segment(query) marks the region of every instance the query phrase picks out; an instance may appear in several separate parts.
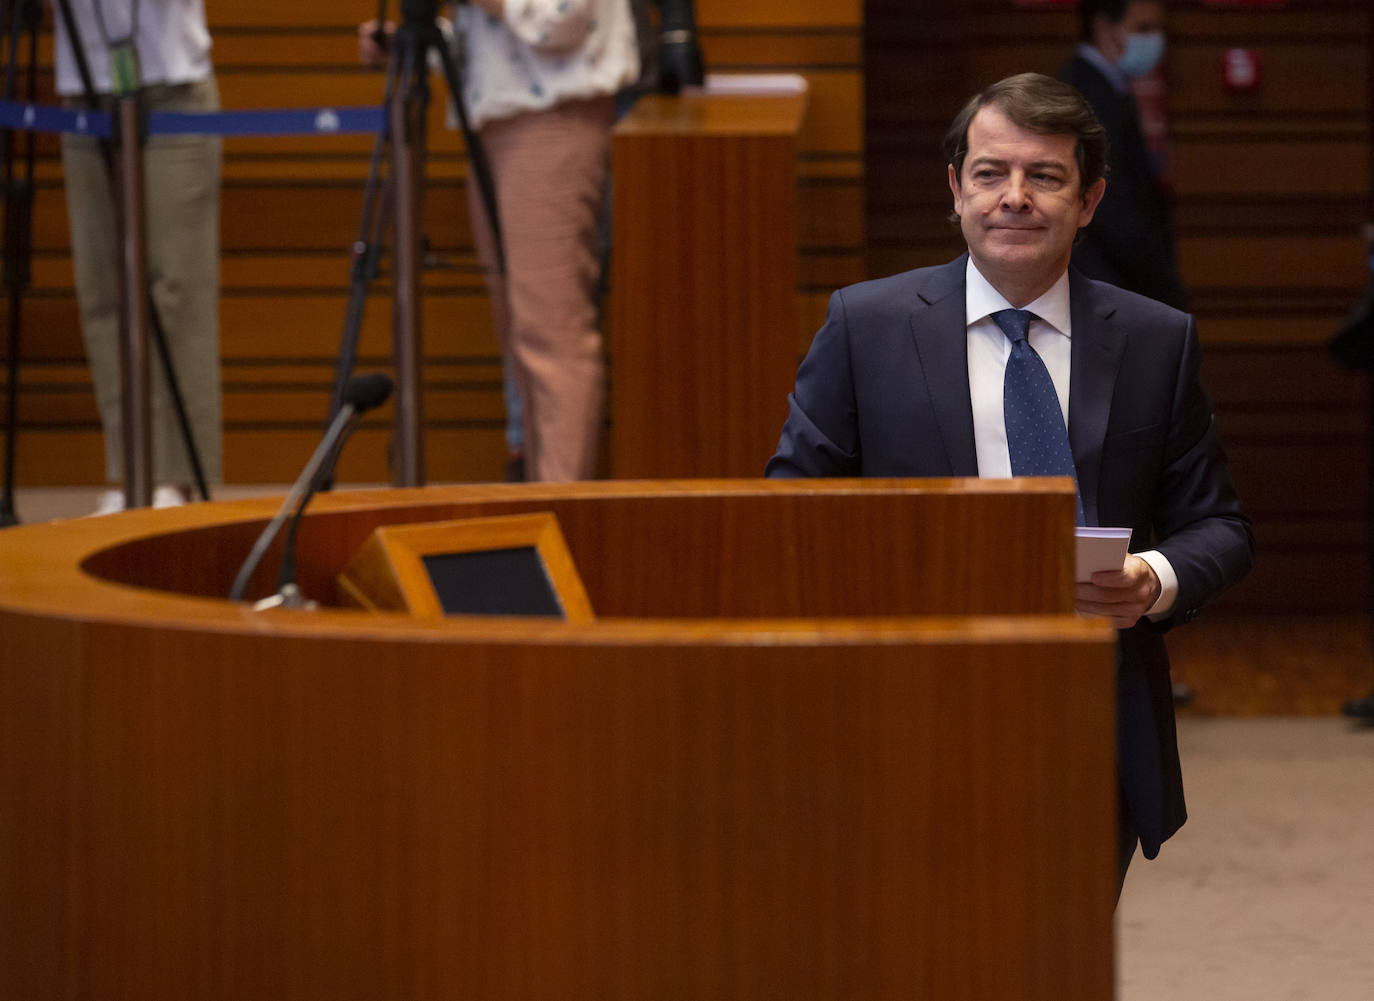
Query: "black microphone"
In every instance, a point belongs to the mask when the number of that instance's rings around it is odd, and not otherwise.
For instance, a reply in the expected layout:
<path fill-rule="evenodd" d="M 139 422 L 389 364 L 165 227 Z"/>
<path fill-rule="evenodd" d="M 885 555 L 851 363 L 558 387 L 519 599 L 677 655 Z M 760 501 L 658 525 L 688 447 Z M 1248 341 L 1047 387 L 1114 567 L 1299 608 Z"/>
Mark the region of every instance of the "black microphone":
<path fill-rule="evenodd" d="M 304 602 L 294 582 L 294 545 L 296 531 L 306 506 L 321 482 L 331 475 L 348 433 L 356 426 L 352 418 L 385 402 L 390 396 L 393 386 L 392 380 L 382 372 L 353 376 L 344 388 L 341 406 L 319 444 L 285 497 L 277 513 L 259 536 L 239 571 L 229 594 L 230 600 L 242 600 L 248 581 L 294 506 L 295 512 L 285 545 L 276 594 L 258 603 L 254 608 L 275 606 L 300 607 Z"/>
<path fill-rule="evenodd" d="M 342 402 L 346 405 L 352 404 L 359 414 L 383 404 L 389 397 L 393 388 L 392 378 L 382 373 L 371 373 L 362 375 L 353 376 L 345 386 Z"/>
<path fill-rule="evenodd" d="M 702 86 L 705 72 L 703 57 L 697 36 L 694 0 L 660 0 L 659 78 L 658 92 L 675 96 L 686 86 Z"/>

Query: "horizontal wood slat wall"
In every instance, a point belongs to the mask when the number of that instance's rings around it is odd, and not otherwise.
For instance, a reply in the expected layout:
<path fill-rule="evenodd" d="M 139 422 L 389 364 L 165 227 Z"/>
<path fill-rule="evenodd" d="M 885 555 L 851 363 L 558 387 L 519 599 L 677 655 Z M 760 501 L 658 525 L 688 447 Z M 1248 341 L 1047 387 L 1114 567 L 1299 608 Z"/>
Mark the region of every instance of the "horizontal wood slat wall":
<path fill-rule="evenodd" d="M 324 420 L 347 300 L 349 247 L 356 237 L 372 140 L 364 135 L 324 138 L 250 138 L 225 140 L 221 325 L 225 419 L 225 479 L 231 482 L 289 482 L 306 460 Z M 816 289 L 862 275 L 864 254 L 861 12 L 859 0 L 774 0 L 746 5 L 698 0 L 697 13 L 708 72 L 799 72 L 809 83 L 808 113 L 798 153 L 800 249 L 797 341 L 804 348 L 825 300 Z M 440 91 L 431 110 L 425 294 L 427 466 L 432 481 L 499 480 L 504 466 L 504 416 L 499 359 L 466 219 L 466 159 L 459 136 L 446 128 Z M 21 486 L 98 482 L 103 476 L 99 426 L 82 347 L 73 292 L 61 171 L 55 137 L 39 144 L 33 283 L 23 309 L 17 479 Z M 223 107 L 227 108 L 375 105 L 381 100 L 382 77 L 356 64 L 356 22 L 374 12 L 310 0 L 292 5 L 256 0 L 210 0 L 208 6 Z M 387 481 L 386 442 L 391 413 L 385 408 L 370 419 L 346 453 L 340 475 L 343 480 Z M 389 368 L 391 299 L 385 277 L 373 287 L 361 338 L 359 370 Z M 41 62 L 50 67 L 51 39 L 43 37 Z"/>
<path fill-rule="evenodd" d="M 1324 0 L 1257 9 L 1207 7 L 1198 0 L 1169 4 L 1168 108 L 1180 262 L 1206 349 L 1204 373 L 1231 456 L 1234 476 L 1256 523 L 1260 556 L 1253 576 L 1222 601 L 1231 610 L 1363 610 L 1367 607 L 1370 395 L 1368 375 L 1340 371 L 1327 355 L 1327 343 L 1360 293 L 1366 274 L 1362 224 L 1370 217 L 1371 13 L 1367 0 Z M 1010 0 L 866 0 L 865 12 L 867 271 L 874 276 L 947 260 L 964 249 L 951 223 L 939 139 L 963 100 L 986 83 L 1020 70 L 1054 73 L 1077 38 L 1076 10 L 1019 8 Z M 1261 85 L 1251 93 L 1232 93 L 1223 85 L 1223 54 L 1232 47 L 1252 49 L 1260 58 Z"/>

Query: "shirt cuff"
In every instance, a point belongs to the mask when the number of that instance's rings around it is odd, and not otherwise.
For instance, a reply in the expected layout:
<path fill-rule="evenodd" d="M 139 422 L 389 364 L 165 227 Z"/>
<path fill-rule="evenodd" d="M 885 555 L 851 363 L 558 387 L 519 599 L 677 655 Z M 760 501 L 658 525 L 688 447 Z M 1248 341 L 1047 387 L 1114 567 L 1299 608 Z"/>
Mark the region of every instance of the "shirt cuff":
<path fill-rule="evenodd" d="M 1161 584 L 1161 591 L 1157 600 L 1146 613 L 1146 617 L 1153 621 L 1158 621 L 1171 615 L 1178 593 L 1178 580 L 1172 566 L 1163 554 L 1151 549 L 1135 555 L 1147 562 L 1154 571 Z"/>

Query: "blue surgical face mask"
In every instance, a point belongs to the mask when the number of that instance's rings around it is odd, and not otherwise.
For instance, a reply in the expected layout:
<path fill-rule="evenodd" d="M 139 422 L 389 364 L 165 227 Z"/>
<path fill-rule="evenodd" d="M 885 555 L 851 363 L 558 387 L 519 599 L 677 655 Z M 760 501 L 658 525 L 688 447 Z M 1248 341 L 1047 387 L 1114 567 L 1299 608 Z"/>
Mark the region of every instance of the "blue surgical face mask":
<path fill-rule="evenodd" d="M 1126 46 L 1117 63 L 1118 68 L 1129 77 L 1136 78 L 1148 75 L 1159 63 L 1165 51 L 1165 35 L 1161 32 L 1149 32 L 1147 33 L 1131 33 L 1126 36 Z"/>

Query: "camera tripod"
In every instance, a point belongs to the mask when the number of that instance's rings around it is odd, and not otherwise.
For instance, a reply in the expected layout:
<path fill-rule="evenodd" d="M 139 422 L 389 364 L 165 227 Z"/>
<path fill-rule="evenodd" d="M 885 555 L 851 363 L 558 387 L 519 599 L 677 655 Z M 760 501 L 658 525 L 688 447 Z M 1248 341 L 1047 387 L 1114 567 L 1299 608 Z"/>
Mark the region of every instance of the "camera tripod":
<path fill-rule="evenodd" d="M 402 21 L 390 41 L 382 34 L 387 0 L 379 0 L 376 40 L 389 49 L 384 92 L 388 127 L 377 137 L 371 157 L 358 236 L 353 246 L 350 294 L 338 355 L 330 409 L 330 421 L 342 405 L 344 392 L 355 365 L 368 282 L 378 275 L 384 234 L 389 227 L 393 232 L 393 348 L 396 379 L 395 424 L 391 455 L 393 480 L 396 486 L 415 486 L 424 483 L 420 264 L 423 252 L 420 220 L 425 180 L 426 120 L 431 95 L 427 78 L 430 52 L 437 56 L 467 149 L 470 168 L 494 235 L 498 270 L 504 271 L 494 185 L 482 147 L 467 118 L 457 67 L 437 19 L 437 0 L 401 0 Z M 383 185 L 382 163 L 389 161 Z"/>
<path fill-rule="evenodd" d="M 35 148 L 33 132 L 20 132 L 18 143 L 12 130 L 5 129 L 1 138 L 4 168 L 4 219 L 3 282 L 7 295 L 6 434 L 3 492 L 0 496 L 0 528 L 19 523 L 14 501 L 14 474 L 17 437 L 17 401 L 23 294 L 30 280 L 31 234 Z M 41 10 L 36 1 L 19 0 L 4 7 L 7 50 L 3 97 L 12 101 L 16 95 L 21 36 L 27 40 L 25 84 L 25 98 L 32 103 L 36 93 L 37 36 Z M 16 147 L 23 147 L 19 160 L 23 169 L 16 169 Z"/>
<path fill-rule="evenodd" d="M 397 387 L 395 429 L 392 452 L 393 481 L 400 487 L 423 483 L 419 263 L 423 252 L 418 210 L 423 199 L 426 110 L 429 98 L 426 74 L 429 52 L 437 55 L 466 146 L 470 168 L 493 237 L 495 270 L 504 276 L 505 262 L 492 175 L 479 138 L 469 124 L 456 65 L 436 20 L 436 0 L 400 0 L 403 19 L 389 48 L 385 94 L 389 126 L 376 142 L 369 171 L 359 232 L 353 247 L 350 297 L 338 356 L 330 415 L 336 414 L 355 362 L 367 283 L 379 273 L 380 241 L 388 226 L 388 215 L 394 215 L 394 361 Z M 659 37 L 654 49 L 657 89 L 668 94 L 703 81 L 703 63 L 696 36 L 693 0 L 653 0 L 660 12 Z M 379 0 L 374 39 L 382 44 L 386 0 Z M 378 206 L 381 166 L 389 148 L 390 155 L 386 189 Z M 648 18 L 647 1 L 631 2 L 634 16 Z"/>
<path fill-rule="evenodd" d="M 112 194 L 116 197 L 116 240 L 120 254 L 121 286 L 121 435 L 125 505 L 131 508 L 151 503 L 152 483 L 149 406 L 148 335 L 150 336 L 199 494 L 209 500 L 209 493 L 175 373 L 165 331 L 147 282 L 143 237 L 142 166 L 143 113 L 135 90 L 120 94 L 116 107 L 117 143 L 101 142 L 101 151 Z M 16 175 L 13 132 L 4 131 L 5 198 L 4 282 L 9 301 L 5 470 L 0 525 L 18 522 L 13 500 L 14 466 L 17 444 L 17 399 L 23 297 L 30 280 L 34 140 L 31 132 L 22 133 L 24 170 Z M 7 52 L 3 97 L 10 101 L 16 96 L 22 36 L 27 40 L 25 98 L 31 104 L 36 98 L 37 37 L 41 21 L 41 0 L 14 0 L 0 8 L 5 16 Z M 84 105 L 93 111 L 101 108 L 81 37 L 68 0 L 56 0 L 82 83 Z M 116 185 L 116 149 L 123 185 Z"/>

